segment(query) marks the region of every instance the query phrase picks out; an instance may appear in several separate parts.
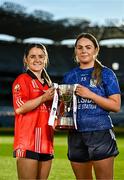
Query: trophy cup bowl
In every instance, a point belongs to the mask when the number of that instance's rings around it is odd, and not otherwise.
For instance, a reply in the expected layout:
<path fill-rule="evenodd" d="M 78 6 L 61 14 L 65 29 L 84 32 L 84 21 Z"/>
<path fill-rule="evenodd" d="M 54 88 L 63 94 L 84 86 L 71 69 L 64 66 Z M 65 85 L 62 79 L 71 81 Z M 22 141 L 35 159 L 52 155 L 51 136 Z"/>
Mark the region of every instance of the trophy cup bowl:
<path fill-rule="evenodd" d="M 61 85 L 59 85 L 58 90 L 59 101 L 58 112 L 58 119 L 56 121 L 55 129 L 60 130 L 68 130 L 75 129 L 74 125 L 73 116 L 73 93 L 74 87 L 73 85 L 63 84 Z"/>

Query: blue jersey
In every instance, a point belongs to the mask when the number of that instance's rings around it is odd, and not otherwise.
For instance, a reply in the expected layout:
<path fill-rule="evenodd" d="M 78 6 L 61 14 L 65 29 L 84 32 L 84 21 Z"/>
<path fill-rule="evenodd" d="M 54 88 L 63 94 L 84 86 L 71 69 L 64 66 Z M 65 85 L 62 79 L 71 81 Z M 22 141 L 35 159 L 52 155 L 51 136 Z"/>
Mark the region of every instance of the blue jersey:
<path fill-rule="evenodd" d="M 66 84 L 79 84 L 84 86 L 88 88 L 93 92 L 103 97 L 107 97 L 112 95 L 115 94 L 120 94 L 120 90 L 119 86 L 118 81 L 114 72 L 110 69 L 106 67 L 104 67 L 103 66 L 101 75 L 102 79 L 102 81 L 99 86 L 98 84 L 97 87 L 92 80 L 91 77 L 92 73 L 94 68 L 85 69 L 81 69 L 78 67 L 65 74 L 63 81 Z M 82 131 L 80 132 L 87 131 L 92 131 L 109 129 L 113 127 L 113 125 L 108 111 L 102 108 L 96 104 L 93 100 L 80 97 L 81 96 L 77 96 L 77 123 L 78 131 Z"/>

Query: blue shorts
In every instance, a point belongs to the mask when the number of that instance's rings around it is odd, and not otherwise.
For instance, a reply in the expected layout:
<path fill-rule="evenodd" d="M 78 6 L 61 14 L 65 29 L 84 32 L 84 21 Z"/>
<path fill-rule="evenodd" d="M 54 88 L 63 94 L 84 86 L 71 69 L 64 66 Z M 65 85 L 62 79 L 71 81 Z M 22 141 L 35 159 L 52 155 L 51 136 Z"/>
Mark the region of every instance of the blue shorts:
<path fill-rule="evenodd" d="M 17 153 L 17 152 L 19 149 L 18 150 L 13 152 L 13 156 L 15 157 L 19 157 L 32 159 L 40 161 L 46 161 L 50 160 L 54 158 L 53 154 L 43 154 L 31 151 L 27 150 L 26 151 L 23 156 L 22 153 Z"/>
<path fill-rule="evenodd" d="M 112 129 L 108 129 L 110 130 L 97 131 L 89 132 L 76 132 L 78 131 L 73 132 L 69 132 L 68 139 L 68 158 L 70 161 L 77 162 L 84 162 L 100 160 L 114 156 L 118 155 L 119 153 L 116 142 L 114 133 Z"/>

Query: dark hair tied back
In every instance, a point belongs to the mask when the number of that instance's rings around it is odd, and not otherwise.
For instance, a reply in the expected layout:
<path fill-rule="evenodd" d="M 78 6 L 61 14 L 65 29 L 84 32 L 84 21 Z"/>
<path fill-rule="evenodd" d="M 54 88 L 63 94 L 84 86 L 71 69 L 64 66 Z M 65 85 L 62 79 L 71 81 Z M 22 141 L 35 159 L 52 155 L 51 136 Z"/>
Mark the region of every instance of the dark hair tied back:
<path fill-rule="evenodd" d="M 102 77 L 101 73 L 102 71 L 103 66 L 104 67 L 98 59 L 95 59 L 94 68 L 92 75 L 92 81 L 93 81 L 95 85 L 99 85 L 101 83 Z M 77 45 L 78 40 L 80 40 L 82 38 L 86 38 L 90 40 L 94 45 L 94 47 L 98 49 L 98 53 L 99 51 L 99 45 L 97 40 L 92 34 L 88 33 L 83 33 L 79 34 L 77 38 L 75 44 L 75 48 Z M 77 61 L 78 63 L 78 60 Z"/>

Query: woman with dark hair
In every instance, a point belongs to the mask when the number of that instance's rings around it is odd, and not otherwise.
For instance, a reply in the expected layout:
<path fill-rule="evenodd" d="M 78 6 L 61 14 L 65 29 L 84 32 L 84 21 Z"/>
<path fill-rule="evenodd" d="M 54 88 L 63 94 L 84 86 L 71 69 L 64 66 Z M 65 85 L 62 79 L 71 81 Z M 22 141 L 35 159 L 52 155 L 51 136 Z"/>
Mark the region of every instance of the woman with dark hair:
<path fill-rule="evenodd" d="M 48 125 L 48 122 L 51 106 L 54 93 L 54 89 L 51 87 L 52 83 L 48 74 L 45 69 L 48 63 L 48 54 L 46 49 L 44 45 L 40 44 L 30 44 L 25 48 L 24 59 L 24 64 L 26 68 L 26 72 L 22 74 L 17 77 L 13 84 L 12 90 L 13 94 L 13 102 L 15 113 L 15 120 L 14 143 L 14 157 L 16 157 L 17 163 L 17 167 L 18 177 L 20 180 L 25 179 L 47 179 L 50 171 L 53 157 L 53 131 L 52 127 Z"/>
<path fill-rule="evenodd" d="M 118 149 L 116 143 L 115 136 L 113 130 L 113 125 L 109 113 L 110 111 L 114 112 L 118 112 L 120 109 L 121 100 L 120 95 L 120 90 L 117 79 L 113 71 L 107 67 L 103 65 L 98 61 L 97 56 L 99 52 L 99 45 L 96 39 L 92 34 L 86 33 L 82 33 L 77 37 L 75 45 L 75 58 L 79 66 L 75 68 L 69 72 L 65 74 L 64 79 L 64 83 L 69 84 L 78 84 L 75 90 L 75 93 L 77 97 L 77 112 L 76 116 L 77 126 L 77 130 L 69 132 L 68 139 L 68 157 L 71 163 L 72 168 L 77 179 L 86 179 L 90 180 L 93 179 L 92 174 L 92 167 L 95 173 L 96 179 L 113 179 L 113 173 L 114 157 L 118 155 Z"/>

